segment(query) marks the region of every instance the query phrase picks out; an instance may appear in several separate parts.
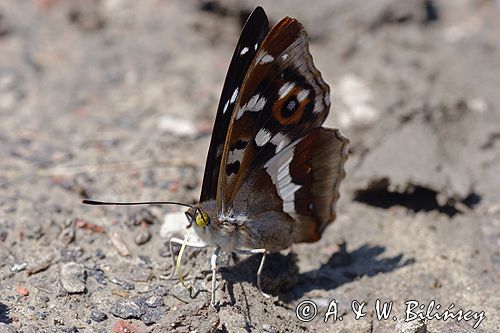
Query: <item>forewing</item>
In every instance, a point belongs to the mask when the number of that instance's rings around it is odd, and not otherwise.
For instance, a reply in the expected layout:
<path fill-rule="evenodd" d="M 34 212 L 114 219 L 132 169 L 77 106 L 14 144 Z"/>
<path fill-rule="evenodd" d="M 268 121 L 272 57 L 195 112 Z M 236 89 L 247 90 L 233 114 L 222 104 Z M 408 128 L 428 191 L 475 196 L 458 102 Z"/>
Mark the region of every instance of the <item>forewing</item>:
<path fill-rule="evenodd" d="M 225 214 L 231 211 L 235 198 L 243 183 L 273 157 L 295 141 L 321 125 L 327 116 L 329 108 L 329 88 L 314 65 L 308 46 L 307 35 L 303 27 L 297 20 L 287 17 L 274 26 L 260 47 L 247 73 L 238 96 L 226 139 L 219 176 L 217 199 L 218 210 Z"/>
<path fill-rule="evenodd" d="M 220 99 L 206 162 L 200 201 L 201 202 L 216 199 L 217 185 L 224 146 L 229 124 L 242 83 L 247 72 L 257 52 L 269 30 L 269 26 L 266 14 L 261 7 L 257 7 L 250 15 L 243 29 L 231 61 L 226 77 Z"/>

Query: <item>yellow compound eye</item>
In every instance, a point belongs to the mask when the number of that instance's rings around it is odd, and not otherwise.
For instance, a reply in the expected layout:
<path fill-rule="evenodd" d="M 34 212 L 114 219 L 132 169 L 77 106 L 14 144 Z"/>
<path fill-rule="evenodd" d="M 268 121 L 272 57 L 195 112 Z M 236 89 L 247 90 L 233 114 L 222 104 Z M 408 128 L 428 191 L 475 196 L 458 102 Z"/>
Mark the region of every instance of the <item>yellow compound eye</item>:
<path fill-rule="evenodd" d="M 196 225 L 202 228 L 204 228 L 209 222 L 209 218 L 208 214 L 204 212 L 200 212 L 200 213 L 196 215 L 195 221 Z"/>

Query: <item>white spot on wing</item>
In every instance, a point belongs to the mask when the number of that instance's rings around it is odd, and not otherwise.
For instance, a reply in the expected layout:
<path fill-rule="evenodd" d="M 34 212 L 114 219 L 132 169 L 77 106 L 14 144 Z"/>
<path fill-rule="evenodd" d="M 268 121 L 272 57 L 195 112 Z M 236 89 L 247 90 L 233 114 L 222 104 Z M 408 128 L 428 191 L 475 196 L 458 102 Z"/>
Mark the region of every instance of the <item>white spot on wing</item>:
<path fill-rule="evenodd" d="M 280 57 L 284 60 L 286 60 L 288 58 L 288 54 L 284 53 L 286 54 L 284 54 Z"/>
<path fill-rule="evenodd" d="M 239 88 L 237 87 L 234 91 L 231 97 L 230 102 L 230 103 L 234 103 L 237 97 Z"/>
<path fill-rule="evenodd" d="M 249 51 L 248 47 L 245 47 L 241 50 L 240 55 L 244 55 L 245 54 Z"/>
<path fill-rule="evenodd" d="M 271 144 L 272 142 L 276 147 L 276 151 L 274 152 L 278 153 L 290 143 L 290 139 L 285 135 L 280 132 L 274 136 L 271 140 Z"/>
<path fill-rule="evenodd" d="M 241 162 L 243 153 L 244 150 L 234 149 L 235 150 L 230 150 L 228 156 L 228 164 L 231 164 L 237 161 Z"/>
<path fill-rule="evenodd" d="M 224 106 L 223 111 L 224 114 L 227 110 L 229 105 L 229 101 L 227 101 Z"/>
<path fill-rule="evenodd" d="M 303 90 L 301 90 L 297 95 L 297 99 L 300 103 L 301 102 L 309 95 L 309 90 L 305 89 Z"/>
<path fill-rule="evenodd" d="M 288 93 L 292 90 L 295 85 L 295 83 L 293 82 L 287 82 L 280 88 L 278 94 L 279 92 L 279 98 L 283 98 L 284 96 L 288 95 Z"/>
<path fill-rule="evenodd" d="M 257 42 L 254 46 L 255 52 L 258 48 L 258 44 Z"/>
<path fill-rule="evenodd" d="M 256 145 L 260 147 L 266 144 L 271 138 L 271 133 L 267 130 L 264 128 L 262 128 L 257 134 L 255 138 Z"/>
<path fill-rule="evenodd" d="M 266 53 L 262 56 L 262 57 L 259 63 L 262 64 L 264 64 L 272 62 L 274 59 L 275 58 L 270 55 Z"/>
<path fill-rule="evenodd" d="M 276 155 L 265 164 L 266 171 L 270 176 L 273 182 L 276 186 L 280 197 L 283 201 L 283 210 L 287 213 L 295 213 L 294 198 L 295 192 L 301 188 L 301 185 L 293 183 L 290 173 L 290 164 L 292 161 L 295 147 L 301 140 L 299 139 L 290 146 L 286 147 L 281 153 Z"/>
<path fill-rule="evenodd" d="M 239 109 L 235 119 L 240 119 L 242 115 L 246 112 L 257 112 L 261 111 L 264 107 L 266 103 L 266 98 L 262 97 L 258 94 L 252 96 L 250 100 Z"/>

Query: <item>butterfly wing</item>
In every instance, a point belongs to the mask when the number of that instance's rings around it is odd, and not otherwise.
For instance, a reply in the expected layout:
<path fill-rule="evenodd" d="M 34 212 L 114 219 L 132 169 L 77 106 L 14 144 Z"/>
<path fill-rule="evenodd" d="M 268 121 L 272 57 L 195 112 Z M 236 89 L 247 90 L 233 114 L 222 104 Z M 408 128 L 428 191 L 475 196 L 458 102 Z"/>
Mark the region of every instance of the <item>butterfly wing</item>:
<path fill-rule="evenodd" d="M 219 103 L 209 150 L 206 162 L 201 195 L 200 202 L 214 200 L 217 192 L 217 185 L 223 150 L 226 135 L 235 104 L 238 93 L 244 79 L 245 75 L 265 37 L 269 31 L 269 25 L 267 17 L 264 11 L 261 7 L 257 7 L 248 18 L 238 42 L 229 67 Z"/>
<path fill-rule="evenodd" d="M 257 170 L 288 145 L 323 123 L 329 111 L 329 88 L 314 65 L 309 51 L 306 32 L 297 20 L 287 17 L 278 23 L 264 40 L 247 73 L 240 91 L 226 139 L 219 176 L 217 198 L 218 211 L 224 214 L 229 214 L 235 198 L 241 186 L 253 170 Z"/>
<path fill-rule="evenodd" d="M 345 175 L 344 164 L 347 158 L 347 152 L 348 140 L 341 135 L 338 130 L 318 127 L 289 145 L 268 161 L 261 169 L 251 173 L 238 192 L 234 201 L 234 209 L 249 212 L 249 220 L 264 214 L 269 210 L 282 211 L 293 219 L 292 238 L 294 242 L 312 242 L 318 240 L 326 226 L 336 218 L 335 206 L 339 196 L 339 185 Z M 271 223 L 279 222 L 276 220 Z"/>

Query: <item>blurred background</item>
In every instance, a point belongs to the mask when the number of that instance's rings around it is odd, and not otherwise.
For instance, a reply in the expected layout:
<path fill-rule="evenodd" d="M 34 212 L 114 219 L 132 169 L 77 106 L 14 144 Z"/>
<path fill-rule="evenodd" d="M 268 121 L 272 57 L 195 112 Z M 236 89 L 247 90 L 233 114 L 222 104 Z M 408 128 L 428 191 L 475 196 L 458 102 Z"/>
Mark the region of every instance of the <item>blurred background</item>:
<path fill-rule="evenodd" d="M 375 298 L 395 301 L 395 310 L 404 313 L 404 300 L 417 299 L 424 304 L 435 298 L 446 308 L 453 302 L 457 308 L 487 313 L 477 332 L 498 332 L 498 289 L 500 205 L 500 93 L 500 2 L 491 0 L 376 0 L 255 1 L 145 0 L 0 0 L 0 332 L 47 330 L 66 332 L 163 332 L 167 330 L 299 332 L 330 329 L 349 332 L 470 332 L 474 322 L 433 320 L 426 323 L 379 322 L 371 317 L 356 321 L 350 312 L 342 323 L 327 325 L 320 319 L 304 324 L 295 317 L 294 308 L 302 299 L 314 299 L 323 313 L 332 297 L 348 312 L 351 300 L 367 301 L 371 310 Z M 126 201 L 171 200 L 189 203 L 197 202 L 215 114 L 226 71 L 245 20 L 256 5 L 264 6 L 272 25 L 285 16 L 297 17 L 308 33 L 314 62 L 332 89 L 332 107 L 325 126 L 339 128 L 351 141 L 346 180 L 342 183 L 338 217 L 319 242 L 294 246 L 292 251 L 270 257 L 264 273 L 265 285 L 276 298 L 267 301 L 258 294 L 254 279 L 260 258 L 242 258 L 221 268 L 219 296 L 223 305 L 217 313 L 206 306 L 210 277 L 207 273 L 209 252 L 191 250 L 182 269 L 198 291 L 193 297 L 175 281 L 166 280 L 171 268 L 167 239 L 184 228 L 176 207 L 84 207 L 79 202 L 85 198 Z"/>

